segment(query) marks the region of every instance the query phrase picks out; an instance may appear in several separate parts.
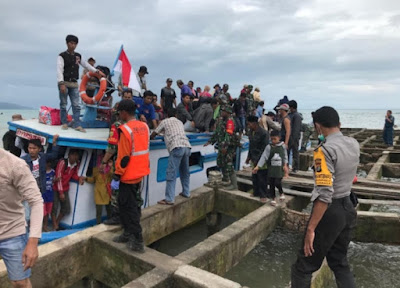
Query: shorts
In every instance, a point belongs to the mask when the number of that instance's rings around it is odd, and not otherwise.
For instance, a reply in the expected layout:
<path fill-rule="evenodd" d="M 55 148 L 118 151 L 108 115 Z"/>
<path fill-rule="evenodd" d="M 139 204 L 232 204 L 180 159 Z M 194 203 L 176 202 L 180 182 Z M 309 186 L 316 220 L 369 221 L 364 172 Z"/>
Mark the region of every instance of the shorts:
<path fill-rule="evenodd" d="M 53 202 L 45 202 L 43 203 L 44 211 L 43 216 L 46 216 L 51 214 L 53 205 Z"/>
<path fill-rule="evenodd" d="M 69 193 L 68 191 L 64 192 L 65 198 L 65 200 L 64 201 L 60 201 L 59 192 L 55 191 L 54 192 L 54 196 L 53 203 L 52 214 L 57 215 L 58 209 L 60 205 L 60 213 L 64 214 L 62 215 L 67 215 L 70 213 L 71 209 L 70 201 L 69 197 Z"/>
<path fill-rule="evenodd" d="M 2 257 L 7 268 L 8 276 L 11 281 L 18 281 L 26 279 L 31 276 L 31 268 L 24 271 L 24 267 L 22 263 L 22 255 L 26 245 L 28 238 L 27 234 L 26 234 L 3 240 L 0 240 L 0 256 Z"/>

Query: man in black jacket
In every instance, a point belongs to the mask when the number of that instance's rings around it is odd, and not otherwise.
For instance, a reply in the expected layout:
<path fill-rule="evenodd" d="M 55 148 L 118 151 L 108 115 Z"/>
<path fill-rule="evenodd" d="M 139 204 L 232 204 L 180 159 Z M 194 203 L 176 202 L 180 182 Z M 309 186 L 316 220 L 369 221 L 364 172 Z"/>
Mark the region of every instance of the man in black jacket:
<path fill-rule="evenodd" d="M 253 169 L 257 164 L 266 147 L 269 142 L 269 135 L 267 131 L 259 126 L 257 116 L 252 115 L 247 118 L 250 133 L 249 134 L 249 139 L 250 143 L 248 155 L 246 160 L 246 164 L 252 163 Z M 253 190 L 253 197 L 260 197 L 260 201 L 264 203 L 267 201 L 267 181 L 268 171 L 266 165 L 258 170 L 256 174 L 252 174 Z"/>
<path fill-rule="evenodd" d="M 289 105 L 290 113 L 289 115 L 291 120 L 291 132 L 289 141 L 288 152 L 288 158 L 291 150 L 292 152 L 292 158 L 293 156 L 292 165 L 292 172 L 296 173 L 299 167 L 299 144 L 301 133 L 302 118 L 298 112 L 297 111 L 297 103 L 295 100 L 291 100 L 288 104 Z"/>

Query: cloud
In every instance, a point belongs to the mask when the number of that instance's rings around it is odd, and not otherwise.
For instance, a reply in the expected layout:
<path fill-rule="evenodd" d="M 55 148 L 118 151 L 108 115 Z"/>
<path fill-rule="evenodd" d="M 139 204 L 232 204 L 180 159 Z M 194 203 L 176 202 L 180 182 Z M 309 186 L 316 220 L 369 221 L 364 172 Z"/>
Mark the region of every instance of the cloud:
<path fill-rule="evenodd" d="M 136 70 L 141 64 L 149 68 L 148 87 L 156 93 L 163 87 L 166 78 L 193 80 L 196 86 L 230 83 L 232 95 L 237 96 L 244 82 L 259 86 L 268 110 L 284 95 L 297 100 L 302 108 L 313 108 L 325 104 L 349 108 L 385 108 L 388 102 L 396 103 L 400 88 L 398 76 L 400 24 L 400 2 L 393 0 L 376 1 L 372 0 L 290 0 L 286 1 L 260 0 L 201 0 L 120 1 L 106 5 L 93 1 L 81 1 L 78 6 L 47 0 L 36 2 L 24 1 L 3 1 L 0 8 L 0 63 L 0 77 L 3 90 L 1 101 L 17 102 L 22 101 L 29 105 L 58 105 L 58 93 L 56 84 L 55 65 L 57 55 L 65 49 L 65 35 L 76 34 L 79 38 L 78 51 L 86 58 L 94 56 L 99 64 L 112 66 L 121 43 Z"/>

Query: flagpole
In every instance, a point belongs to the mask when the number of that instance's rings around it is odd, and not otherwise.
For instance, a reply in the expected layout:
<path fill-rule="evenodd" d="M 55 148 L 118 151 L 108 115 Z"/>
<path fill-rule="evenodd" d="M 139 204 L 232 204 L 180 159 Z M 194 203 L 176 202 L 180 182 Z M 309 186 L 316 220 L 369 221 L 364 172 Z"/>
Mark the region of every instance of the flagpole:
<path fill-rule="evenodd" d="M 114 76 L 114 69 L 117 64 L 118 61 L 122 50 L 123 48 L 123 43 L 120 48 L 115 61 L 113 67 L 113 69 L 110 74 L 112 76 Z"/>

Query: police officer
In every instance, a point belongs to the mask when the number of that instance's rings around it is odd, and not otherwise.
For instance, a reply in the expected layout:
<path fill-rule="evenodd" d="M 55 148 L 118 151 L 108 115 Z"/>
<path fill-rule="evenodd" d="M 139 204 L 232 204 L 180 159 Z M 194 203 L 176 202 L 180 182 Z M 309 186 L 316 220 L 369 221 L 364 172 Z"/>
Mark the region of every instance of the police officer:
<path fill-rule="evenodd" d="M 347 252 L 352 231 L 355 227 L 356 217 L 356 211 L 350 197 L 353 178 L 356 174 L 360 154 L 358 142 L 353 138 L 344 136 L 340 131 L 339 115 L 335 109 L 324 106 L 315 112 L 313 118 L 316 131 L 324 135 L 325 140 L 314 152 L 314 188 L 311 199 L 313 207 L 304 237 L 303 246 L 298 255 L 297 261 L 292 267 L 291 283 L 293 288 L 310 287 L 312 274 L 319 269 L 325 257 L 336 278 L 337 286 L 349 288 L 356 287 L 347 259 Z"/>
<path fill-rule="evenodd" d="M 235 132 L 234 121 L 232 117 L 232 109 L 229 105 L 221 106 L 221 117 L 217 124 L 216 130 L 210 139 L 204 146 L 211 144 L 218 144 L 217 166 L 222 170 L 223 178 L 224 181 L 230 180 L 230 186 L 226 187 L 226 189 L 231 190 L 237 190 L 237 182 L 236 175 L 233 164 L 235 158 L 236 150 L 240 143 L 238 138 Z"/>
<path fill-rule="evenodd" d="M 118 155 L 115 165 L 116 167 L 111 184 L 111 188 L 115 190 L 119 190 L 118 200 L 121 222 L 124 229 L 123 234 L 114 238 L 113 241 L 119 243 L 127 243 L 127 247 L 131 250 L 144 253 L 144 246 L 142 234 L 142 229 L 140 224 L 141 208 L 138 204 L 137 199 L 143 177 L 150 174 L 149 149 L 149 138 L 150 136 L 149 129 L 146 123 L 136 120 L 135 115 L 136 106 L 134 102 L 130 100 L 122 100 L 119 104 L 117 109 L 121 120 L 126 123 L 119 127 Z"/>

